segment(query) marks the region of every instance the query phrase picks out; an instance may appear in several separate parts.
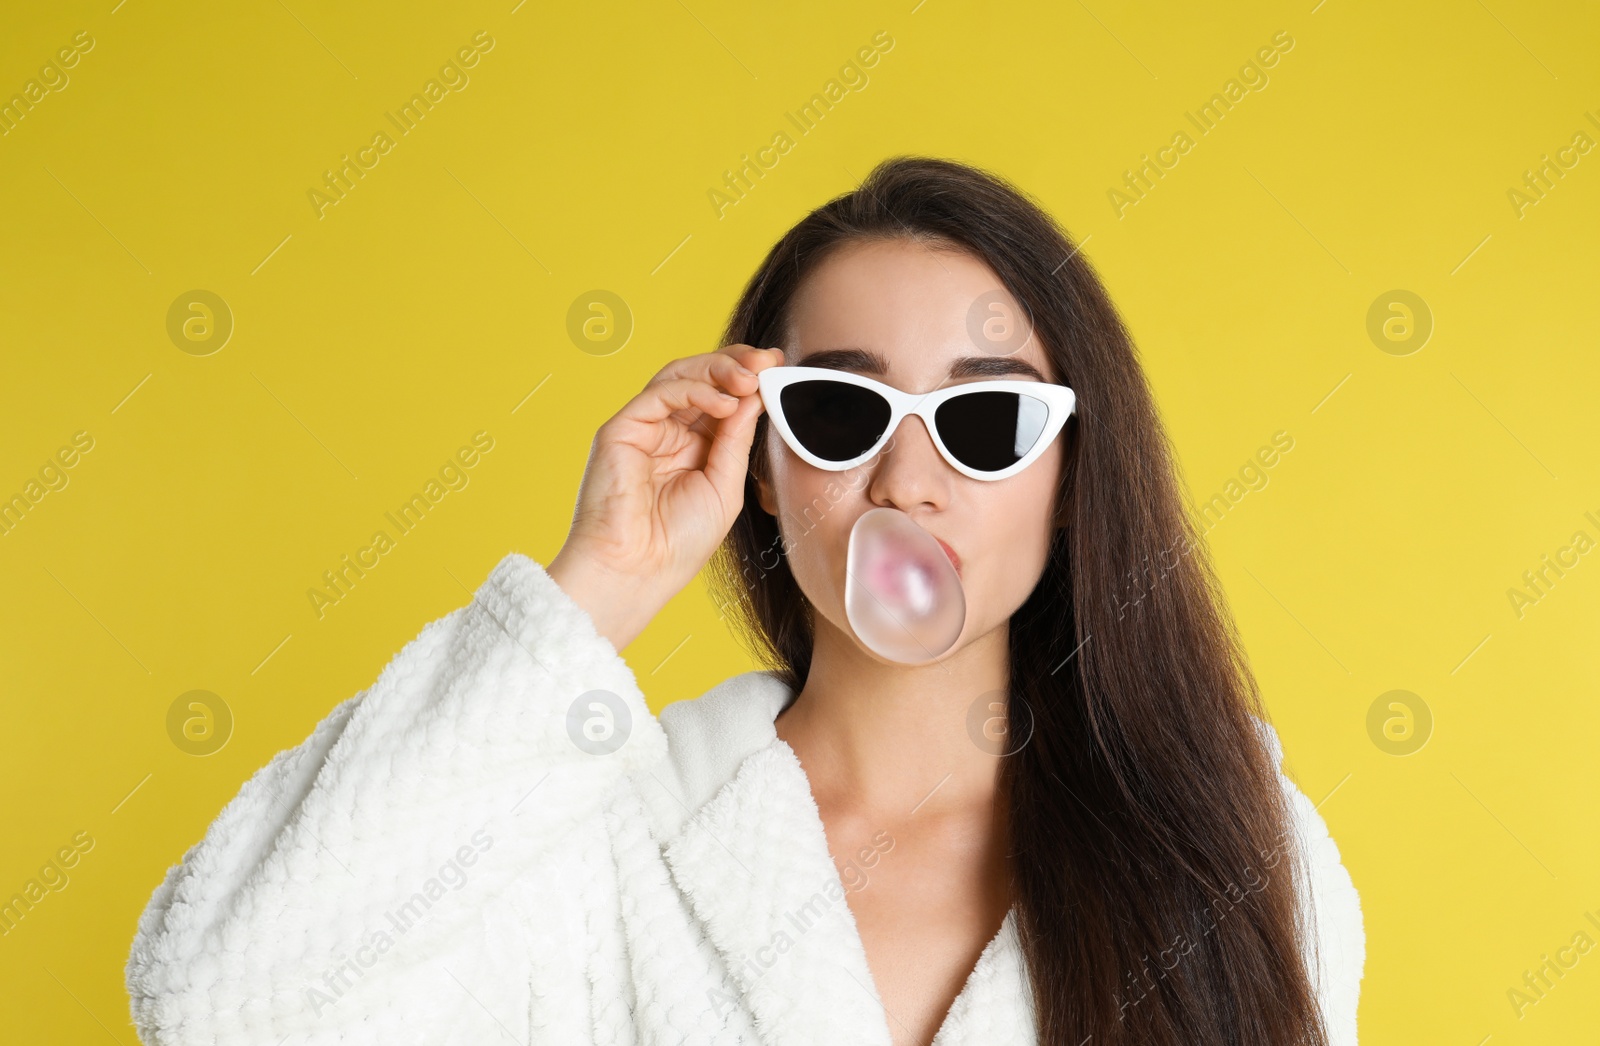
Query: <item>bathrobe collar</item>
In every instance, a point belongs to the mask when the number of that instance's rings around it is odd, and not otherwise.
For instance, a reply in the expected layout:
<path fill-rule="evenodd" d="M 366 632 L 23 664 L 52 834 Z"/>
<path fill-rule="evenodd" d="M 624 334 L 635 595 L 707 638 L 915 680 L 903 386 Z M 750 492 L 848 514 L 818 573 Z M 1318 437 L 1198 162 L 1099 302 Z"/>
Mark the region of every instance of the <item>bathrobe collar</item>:
<path fill-rule="evenodd" d="M 652 812 L 664 859 L 743 997 L 764 1046 L 785 1046 L 825 1042 L 891 1046 L 890 1022 L 872 978 L 844 884 L 828 850 L 824 828 L 806 774 L 792 749 L 776 735 L 775 719 L 795 696 L 772 672 L 756 671 L 734 676 L 698 698 L 669 705 L 658 717 L 668 739 L 670 768 L 663 767 Z M 932 1046 L 975 1046 L 979 1042 L 1033 1043 L 1031 994 L 1018 943 L 1013 910 L 985 949 L 948 1014 Z"/>

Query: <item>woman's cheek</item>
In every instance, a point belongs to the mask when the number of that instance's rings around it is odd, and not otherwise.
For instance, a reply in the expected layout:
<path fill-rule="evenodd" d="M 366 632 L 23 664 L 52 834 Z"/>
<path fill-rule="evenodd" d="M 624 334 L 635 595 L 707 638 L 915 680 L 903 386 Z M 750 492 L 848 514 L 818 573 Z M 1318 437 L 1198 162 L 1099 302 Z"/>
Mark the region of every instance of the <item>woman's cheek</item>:
<path fill-rule="evenodd" d="M 1055 528 L 1052 519 L 1054 484 L 1052 471 L 1042 468 L 1036 473 L 1023 473 L 1029 481 L 998 492 L 978 533 L 983 536 L 974 552 L 972 567 L 968 571 L 970 612 L 983 619 L 972 624 L 992 627 L 1017 611 L 1036 586 L 1045 569 Z"/>
<path fill-rule="evenodd" d="M 809 601 L 833 617 L 843 604 L 843 582 L 849 529 L 840 530 L 846 517 L 843 503 L 830 505 L 825 490 L 825 481 L 815 481 L 804 473 L 822 470 L 787 467 L 780 470 L 778 504 L 780 509 L 779 526 L 784 539 L 790 569 Z"/>

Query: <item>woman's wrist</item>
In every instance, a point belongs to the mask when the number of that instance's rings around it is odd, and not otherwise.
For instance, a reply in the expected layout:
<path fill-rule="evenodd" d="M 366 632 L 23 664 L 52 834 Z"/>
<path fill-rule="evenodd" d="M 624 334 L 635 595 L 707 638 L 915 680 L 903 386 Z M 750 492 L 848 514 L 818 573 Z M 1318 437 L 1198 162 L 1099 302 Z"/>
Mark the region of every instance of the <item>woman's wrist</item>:
<path fill-rule="evenodd" d="M 641 633 L 659 609 L 649 598 L 643 598 L 643 587 L 638 578 L 620 576 L 589 559 L 563 548 L 545 569 L 548 575 L 590 618 L 598 634 L 606 638 L 619 654 Z"/>

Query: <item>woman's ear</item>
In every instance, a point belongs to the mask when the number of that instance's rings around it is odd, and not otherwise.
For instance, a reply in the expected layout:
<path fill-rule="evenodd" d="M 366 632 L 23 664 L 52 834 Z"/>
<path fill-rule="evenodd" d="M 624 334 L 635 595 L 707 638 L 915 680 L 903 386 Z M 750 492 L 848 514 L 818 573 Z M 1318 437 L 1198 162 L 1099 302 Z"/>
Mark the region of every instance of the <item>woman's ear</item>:
<path fill-rule="evenodd" d="M 753 441 L 749 470 L 749 475 L 755 486 L 757 503 L 761 509 L 774 518 L 778 515 L 776 501 L 770 484 L 767 478 L 770 466 L 769 450 L 767 437 L 768 429 L 764 417 L 758 420 L 758 425 Z"/>
<path fill-rule="evenodd" d="M 773 517 L 777 517 L 776 503 L 769 486 L 765 479 L 759 473 L 751 473 L 756 487 L 758 503 L 762 510 Z"/>

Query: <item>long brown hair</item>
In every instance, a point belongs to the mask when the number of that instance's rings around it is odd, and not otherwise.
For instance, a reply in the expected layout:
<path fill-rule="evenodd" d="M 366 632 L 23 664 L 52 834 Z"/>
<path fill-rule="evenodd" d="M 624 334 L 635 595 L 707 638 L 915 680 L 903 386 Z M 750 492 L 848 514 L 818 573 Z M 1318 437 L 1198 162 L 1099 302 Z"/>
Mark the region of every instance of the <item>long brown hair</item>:
<path fill-rule="evenodd" d="M 1042 1045 L 1211 1044 L 1326 1046 L 1326 1035 L 1305 961 L 1311 931 L 1296 897 L 1306 872 L 1293 845 L 1289 807 L 1263 740 L 1261 700 L 1194 520 L 1183 505 L 1175 460 L 1131 339 L 1089 261 L 1044 210 L 1004 180 L 971 166 L 939 159 L 897 156 L 878 165 L 860 187 L 811 212 L 776 243 L 746 286 L 721 342 L 781 347 L 789 303 L 804 279 L 832 250 L 850 242 L 903 238 L 969 252 L 989 265 L 1026 310 L 1059 378 L 1077 392 L 1077 412 L 1069 423 L 1053 545 L 1040 582 L 1010 621 L 1008 723 L 1031 729 L 1020 748 L 1003 756 L 998 780 L 1009 817 L 1012 890 Z M 759 507 L 754 476 L 768 475 L 762 414 L 742 511 L 710 565 L 709 580 L 758 658 L 797 692 L 804 686 L 813 650 L 811 610 L 785 560 L 777 520 Z"/>

